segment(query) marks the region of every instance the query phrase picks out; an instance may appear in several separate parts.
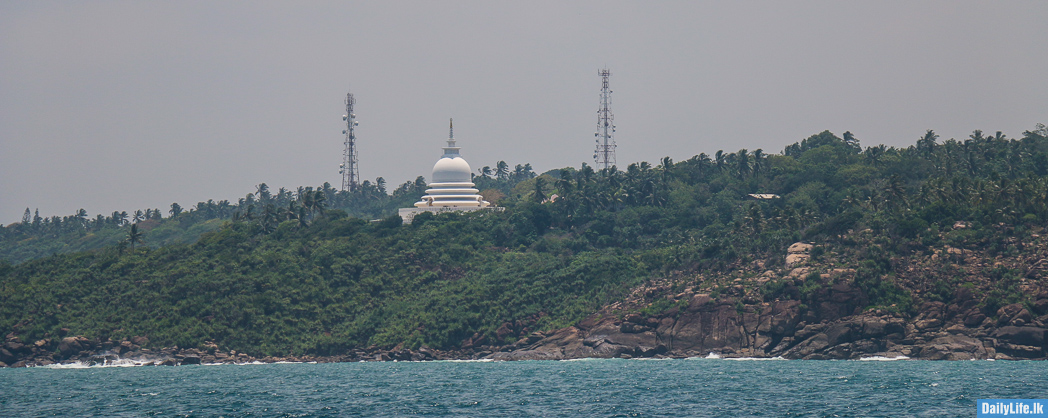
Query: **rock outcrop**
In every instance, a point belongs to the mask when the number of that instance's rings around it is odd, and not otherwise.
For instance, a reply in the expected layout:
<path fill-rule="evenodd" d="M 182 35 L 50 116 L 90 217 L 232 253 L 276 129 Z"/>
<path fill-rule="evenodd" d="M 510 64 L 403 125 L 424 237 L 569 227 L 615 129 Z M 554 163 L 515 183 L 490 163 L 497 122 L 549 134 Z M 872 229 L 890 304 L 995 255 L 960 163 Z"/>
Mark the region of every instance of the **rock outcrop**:
<path fill-rule="evenodd" d="M 532 328 L 544 314 L 505 323 L 489 334 L 477 332 L 463 341 L 458 349 L 440 351 L 424 346 L 412 351 L 399 346 L 358 348 L 335 356 L 252 356 L 205 341 L 200 348 L 152 347 L 148 338 L 142 335 L 120 341 L 91 339 L 62 328 L 58 335 L 28 343 L 11 333 L 0 347 L 0 367 L 23 367 L 65 362 L 101 364 L 132 360 L 144 365 L 181 365 L 223 363 L 269 362 L 421 361 L 451 359 L 548 360 L 582 358 L 688 357 L 715 354 L 725 357 L 781 357 L 789 359 L 856 359 L 873 356 L 941 360 L 1003 359 L 1048 359 L 1048 264 L 1041 256 L 1011 260 L 985 254 L 949 247 L 926 254 L 880 261 L 891 265 L 891 275 L 873 276 L 852 260 L 859 257 L 818 250 L 810 243 L 791 244 L 777 268 L 761 260 L 717 272 L 673 275 L 651 280 L 569 328 L 532 332 Z M 1000 286 L 985 275 L 985 271 L 1015 270 L 1025 274 L 1009 284 L 1026 296 L 1011 295 L 1008 303 L 1002 303 Z M 884 296 L 895 291 L 895 299 Z"/>
<path fill-rule="evenodd" d="M 975 277 L 986 266 L 977 262 L 978 253 L 947 247 L 941 254 L 951 257 L 968 257 L 969 269 L 954 272 L 934 271 L 941 258 L 919 258 L 908 264 L 896 260 L 902 284 L 914 290 L 917 302 L 929 286 L 919 280 L 941 274 L 966 274 L 970 286 L 940 291 L 906 312 L 895 307 L 870 308 L 869 282 L 859 282 L 856 269 L 812 262 L 813 244 L 796 243 L 788 247 L 782 270 L 776 271 L 759 264 L 754 275 L 722 279 L 709 294 L 694 288 L 679 294 L 670 293 L 671 283 L 656 282 L 635 290 L 632 299 L 611 305 L 575 326 L 543 334 L 539 332 L 490 358 L 501 360 L 600 357 L 703 356 L 713 353 L 729 357 L 782 357 L 790 359 L 854 359 L 877 356 L 940 360 L 1002 359 L 1047 359 L 1048 351 L 1045 325 L 1048 321 L 1048 292 L 1043 287 L 1043 280 L 1027 285 L 1026 290 L 1035 296 L 1026 304 L 1016 302 L 988 312 L 985 296 L 978 291 L 979 286 L 993 286 L 989 281 Z M 662 298 L 674 300 L 674 307 L 648 316 L 637 314 Z M 777 294 L 768 295 L 768 283 L 778 286 Z"/>

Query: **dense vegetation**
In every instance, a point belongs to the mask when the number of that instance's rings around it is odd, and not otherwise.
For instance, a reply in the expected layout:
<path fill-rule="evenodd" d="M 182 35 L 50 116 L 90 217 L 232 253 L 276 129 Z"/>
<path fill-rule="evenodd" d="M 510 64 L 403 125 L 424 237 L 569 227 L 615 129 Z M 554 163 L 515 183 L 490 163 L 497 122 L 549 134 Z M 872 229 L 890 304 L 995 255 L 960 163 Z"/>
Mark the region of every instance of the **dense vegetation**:
<path fill-rule="evenodd" d="M 785 246 L 800 239 L 842 246 L 857 245 L 847 232 L 862 230 L 878 245 L 865 249 L 857 280 L 868 291 L 871 305 L 895 305 L 908 310 L 914 296 L 894 282 L 890 257 L 939 246 L 976 247 L 1003 255 L 1021 252 L 1021 243 L 1005 239 L 1048 223 L 1048 129 L 1040 125 L 1017 140 L 975 131 L 968 139 L 942 141 L 930 130 L 911 147 L 861 147 L 854 135 L 823 132 L 786 147 L 782 154 L 767 154 L 760 150 L 696 155 L 688 160 L 630 164 L 625 170 L 559 169 L 535 177 L 526 166 L 480 169 L 474 182 L 506 211 L 466 214 L 420 215 L 408 226 L 394 216 L 373 223 L 346 214 L 347 210 L 370 219 L 408 205 L 422 192 L 423 181 L 409 182 L 388 194 L 379 180 L 351 193 L 335 192 L 326 187 L 271 194 L 263 187 L 228 209 L 230 219 L 195 243 L 130 249 L 117 246 L 0 266 L 0 333 L 14 332 L 29 341 L 66 329 L 93 337 L 149 336 L 153 344 L 193 346 L 212 340 L 221 346 L 257 354 L 328 354 L 366 345 L 456 347 L 465 342 L 506 342 L 527 331 L 570 325 L 649 277 L 730 270 L 754 262 L 780 267 Z M 195 208 L 200 220 L 191 222 L 181 214 L 158 220 L 154 231 L 169 223 L 182 222 L 185 230 L 209 223 L 207 204 Z M 1013 301 L 1021 297 L 1007 278 L 1016 274 L 1003 270 L 995 301 Z M 138 227 L 120 226 L 132 245 Z M 32 219 L 4 230 L 28 228 L 37 222 Z M 774 198 L 755 198 L 750 194 L 776 194 Z M 818 292 L 803 289 L 799 299 Z M 969 227 L 950 229 L 959 220 Z"/>
<path fill-rule="evenodd" d="M 249 193 L 235 203 L 228 200 L 199 202 L 194 206 L 186 208 L 172 202 L 166 216 L 159 208 L 132 211 L 116 211 L 109 215 L 99 214 L 92 217 L 82 207 L 72 215 L 41 217 L 39 211 L 26 208 L 21 222 L 0 227 L 0 260 L 15 263 L 55 254 L 100 249 L 123 241 L 132 225 L 138 225 L 141 243 L 154 248 L 172 244 L 194 242 L 202 233 L 215 230 L 227 219 L 257 220 L 263 230 L 270 230 L 283 220 L 296 219 L 306 222 L 318 213 L 330 208 L 343 210 L 353 216 L 370 219 L 387 216 L 400 207 L 409 207 L 425 193 L 426 185 L 423 177 L 404 183 L 391 192 L 387 192 L 385 180 L 379 176 L 374 182 L 366 180 L 352 191 L 336 190 L 328 182 L 319 187 L 300 187 L 293 191 L 281 188 L 274 194 L 266 183 L 259 184 L 254 193 Z M 513 187 L 520 182 L 535 177 L 530 165 L 518 165 L 511 171 L 507 163 L 499 161 L 494 170 L 486 166 L 479 171 L 476 181 L 488 197 L 498 199 L 511 192 Z"/>

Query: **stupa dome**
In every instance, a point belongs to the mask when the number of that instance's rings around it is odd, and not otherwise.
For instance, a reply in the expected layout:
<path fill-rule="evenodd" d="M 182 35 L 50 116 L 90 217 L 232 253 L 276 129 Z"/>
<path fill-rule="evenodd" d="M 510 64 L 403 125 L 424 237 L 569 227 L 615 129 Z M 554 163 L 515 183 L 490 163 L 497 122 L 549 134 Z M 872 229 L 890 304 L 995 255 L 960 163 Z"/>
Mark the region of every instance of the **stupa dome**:
<path fill-rule="evenodd" d="M 471 176 L 472 171 L 466 160 L 459 156 L 450 157 L 446 155 L 437 161 L 433 168 L 432 183 L 470 183 L 472 180 Z"/>

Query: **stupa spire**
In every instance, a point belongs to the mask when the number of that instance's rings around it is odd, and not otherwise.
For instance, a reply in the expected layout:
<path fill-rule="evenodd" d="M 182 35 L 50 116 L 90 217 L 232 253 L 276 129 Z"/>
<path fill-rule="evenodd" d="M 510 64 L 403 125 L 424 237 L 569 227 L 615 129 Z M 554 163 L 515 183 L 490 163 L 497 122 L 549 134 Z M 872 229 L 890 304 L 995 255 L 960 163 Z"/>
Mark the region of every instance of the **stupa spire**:
<path fill-rule="evenodd" d="M 449 157 L 453 158 L 459 156 L 459 149 L 461 148 L 456 146 L 456 142 L 453 135 L 453 118 L 449 118 L 449 137 L 447 141 L 447 146 L 443 148 L 444 152 L 444 157 Z"/>

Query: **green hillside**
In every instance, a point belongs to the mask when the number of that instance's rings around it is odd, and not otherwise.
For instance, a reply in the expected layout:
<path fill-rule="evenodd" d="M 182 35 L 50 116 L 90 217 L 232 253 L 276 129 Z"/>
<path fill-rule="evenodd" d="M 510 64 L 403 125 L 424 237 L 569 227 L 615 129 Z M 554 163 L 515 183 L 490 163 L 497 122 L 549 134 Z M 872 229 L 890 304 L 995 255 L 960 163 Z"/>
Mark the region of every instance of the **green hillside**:
<path fill-rule="evenodd" d="M 146 235 L 147 248 L 109 245 L 92 251 L 60 254 L 0 266 L 0 334 L 14 333 L 27 341 L 60 334 L 62 328 L 94 338 L 148 336 L 152 345 L 191 347 L 213 341 L 221 347 L 256 354 L 332 354 L 370 345 L 451 348 L 472 344 L 511 342 L 533 330 L 569 326 L 650 278 L 733 270 L 744 265 L 782 266 L 784 248 L 799 240 L 854 247 L 848 231 L 868 231 L 879 248 L 859 272 L 870 305 L 906 310 L 935 295 L 896 282 L 888 264 L 893 256 L 925 251 L 938 246 L 977 247 L 992 254 L 1022 253 L 1022 243 L 1007 238 L 1039 231 L 1048 220 L 1048 129 L 1041 125 L 1017 140 L 975 131 L 969 139 L 940 141 L 931 130 L 908 148 L 863 147 L 849 132 L 839 137 L 825 131 L 788 146 L 780 155 L 748 150 L 698 155 L 686 160 L 630 164 L 625 170 L 559 169 L 534 177 L 529 168 L 481 170 L 475 182 L 506 211 L 468 214 L 419 215 L 411 226 L 394 217 L 368 222 L 416 199 L 423 185 L 410 181 L 391 193 L 369 182 L 368 193 L 342 194 L 325 188 L 271 193 L 261 188 L 235 204 L 222 206 L 228 217 L 206 216 L 207 204 L 188 214 L 139 222 L 154 235 L 184 218 L 175 237 L 215 228 L 194 243 L 158 246 Z M 998 288 L 984 304 L 1023 302 L 1023 294 L 1011 285 Z M 128 235 L 128 225 L 112 231 L 106 241 Z M 34 220 L 4 229 L 32 227 Z"/>

